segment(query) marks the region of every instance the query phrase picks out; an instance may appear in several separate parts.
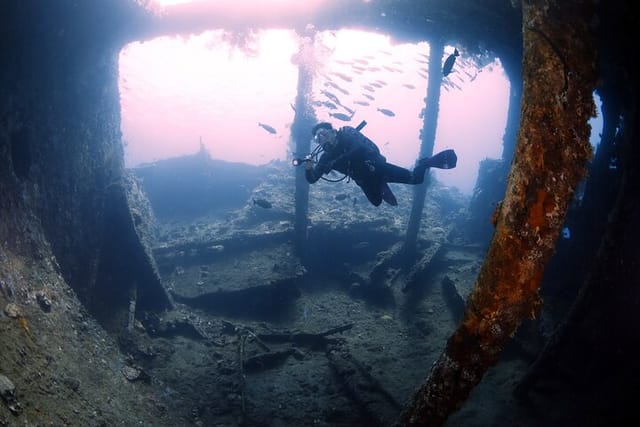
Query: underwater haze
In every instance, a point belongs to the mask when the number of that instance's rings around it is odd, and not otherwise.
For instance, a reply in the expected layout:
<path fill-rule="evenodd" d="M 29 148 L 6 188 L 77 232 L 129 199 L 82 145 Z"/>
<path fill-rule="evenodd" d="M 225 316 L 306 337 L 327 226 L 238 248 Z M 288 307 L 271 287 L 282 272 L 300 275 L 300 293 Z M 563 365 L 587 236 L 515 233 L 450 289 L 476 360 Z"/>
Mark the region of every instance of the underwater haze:
<path fill-rule="evenodd" d="M 122 50 L 120 57 L 120 83 L 123 137 L 126 142 L 126 165 L 134 166 L 170 157 L 196 153 L 202 143 L 214 159 L 260 165 L 278 159 L 291 159 L 290 128 L 294 115 L 293 105 L 296 94 L 297 74 L 296 54 L 300 41 L 293 31 L 268 30 L 260 32 L 241 47 L 232 44 L 229 35 L 223 31 L 208 31 L 198 35 L 163 37 L 142 43 L 131 43 Z M 389 35 L 350 30 L 318 32 L 315 44 L 314 109 L 319 120 L 332 122 L 335 127 L 346 125 L 357 126 L 363 119 L 368 123 L 363 132 L 378 145 L 388 161 L 406 167 L 413 166 L 419 151 L 419 137 L 427 88 L 429 44 L 397 44 Z M 458 167 L 452 171 L 433 171 L 440 181 L 470 195 L 475 183 L 479 162 L 485 158 L 501 158 L 510 85 L 498 61 L 479 67 L 460 56 L 451 74 L 444 78 L 434 152 L 448 148 L 454 148 L 459 156 Z M 452 46 L 445 48 L 445 56 L 454 51 Z"/>

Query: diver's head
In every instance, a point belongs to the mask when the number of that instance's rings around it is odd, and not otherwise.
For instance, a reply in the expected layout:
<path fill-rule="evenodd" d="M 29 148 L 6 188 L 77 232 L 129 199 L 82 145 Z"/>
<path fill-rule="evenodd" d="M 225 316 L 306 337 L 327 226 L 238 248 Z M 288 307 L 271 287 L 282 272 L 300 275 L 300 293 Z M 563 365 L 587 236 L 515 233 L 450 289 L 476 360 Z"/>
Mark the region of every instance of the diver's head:
<path fill-rule="evenodd" d="M 329 149 L 335 145 L 337 141 L 337 131 L 333 128 L 331 124 L 326 122 L 322 122 L 314 126 L 312 130 L 314 141 L 325 149 Z"/>

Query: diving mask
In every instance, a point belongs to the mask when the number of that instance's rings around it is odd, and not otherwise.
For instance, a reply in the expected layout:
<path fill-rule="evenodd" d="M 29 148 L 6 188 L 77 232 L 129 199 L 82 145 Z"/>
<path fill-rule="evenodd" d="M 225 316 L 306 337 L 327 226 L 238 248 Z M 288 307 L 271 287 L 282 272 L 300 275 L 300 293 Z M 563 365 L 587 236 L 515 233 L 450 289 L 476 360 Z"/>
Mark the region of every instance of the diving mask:
<path fill-rule="evenodd" d="M 315 133 L 314 140 L 319 145 L 323 146 L 327 144 L 333 145 L 336 140 L 336 131 L 332 129 L 320 129 Z"/>

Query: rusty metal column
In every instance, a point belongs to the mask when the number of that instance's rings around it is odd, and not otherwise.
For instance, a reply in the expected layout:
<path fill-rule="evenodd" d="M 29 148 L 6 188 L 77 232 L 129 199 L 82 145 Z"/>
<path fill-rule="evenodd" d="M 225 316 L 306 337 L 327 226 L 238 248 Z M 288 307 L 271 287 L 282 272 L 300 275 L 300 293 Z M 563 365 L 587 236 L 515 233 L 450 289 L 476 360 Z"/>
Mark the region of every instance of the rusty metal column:
<path fill-rule="evenodd" d="M 401 416 L 401 425 L 441 426 L 449 415 L 462 406 L 472 389 L 479 383 L 487 369 L 496 362 L 504 346 L 524 319 L 534 317 L 541 303 L 538 292 L 545 267 L 552 254 L 575 188 L 586 172 L 586 165 L 592 154 L 588 121 L 595 113 L 593 94 L 596 81 L 595 52 L 588 25 L 593 19 L 592 2 L 584 0 L 558 2 L 551 0 L 523 1 L 523 26 L 524 44 L 522 118 L 514 159 L 504 200 L 494 214 L 495 232 L 485 260 L 468 301 L 465 314 L 427 378 Z"/>

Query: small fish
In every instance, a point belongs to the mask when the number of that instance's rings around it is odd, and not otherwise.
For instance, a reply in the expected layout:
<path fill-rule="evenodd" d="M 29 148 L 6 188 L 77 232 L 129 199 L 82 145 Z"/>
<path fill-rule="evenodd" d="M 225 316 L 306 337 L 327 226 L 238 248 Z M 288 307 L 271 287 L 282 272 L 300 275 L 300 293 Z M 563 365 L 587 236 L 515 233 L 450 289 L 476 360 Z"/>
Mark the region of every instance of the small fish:
<path fill-rule="evenodd" d="M 355 113 L 356 112 L 352 109 L 342 104 L 339 105 L 344 109 L 350 114 L 353 116 Z"/>
<path fill-rule="evenodd" d="M 362 96 L 363 96 L 368 99 L 372 101 L 375 100 L 375 97 L 371 96 L 373 95 L 363 93 Z"/>
<path fill-rule="evenodd" d="M 363 85 L 362 87 L 366 90 L 370 92 L 375 92 L 375 90 L 372 86 L 368 85 Z"/>
<path fill-rule="evenodd" d="M 265 199 L 260 198 L 258 199 L 253 199 L 253 204 L 263 208 L 265 209 L 269 209 L 272 208 L 272 203 L 268 201 Z"/>
<path fill-rule="evenodd" d="M 415 89 L 415 86 L 412 84 L 411 84 L 405 83 L 407 84 L 403 84 L 403 86 L 409 89 Z"/>
<path fill-rule="evenodd" d="M 349 93 L 349 92 L 335 83 L 331 81 L 327 81 L 329 82 L 325 82 L 325 86 L 328 86 L 333 88 L 346 95 L 350 94 Z"/>
<path fill-rule="evenodd" d="M 261 127 L 271 134 L 276 134 L 276 129 L 273 127 L 267 124 L 261 123 L 259 121 L 258 126 L 260 126 Z"/>
<path fill-rule="evenodd" d="M 331 101 L 335 104 L 340 105 L 341 103 L 338 97 L 332 93 L 325 90 L 321 90 L 320 92 L 324 95 Z"/>
<path fill-rule="evenodd" d="M 341 79 L 347 82 L 351 82 L 352 80 L 353 79 L 349 76 L 343 73 L 339 72 L 332 72 L 332 74 Z"/>
<path fill-rule="evenodd" d="M 396 67 L 393 67 L 385 65 L 382 67 L 384 68 L 388 71 L 393 72 L 399 73 L 397 72 L 402 72 L 402 69 L 400 69 Z"/>
<path fill-rule="evenodd" d="M 353 102 L 355 103 L 353 104 L 356 104 L 364 106 L 369 106 L 370 104 L 369 102 L 358 100 L 357 100 Z"/>
<path fill-rule="evenodd" d="M 328 81 L 324 83 L 324 85 L 330 87 L 334 88 L 338 88 L 339 87 L 335 82 L 331 81 Z"/>
<path fill-rule="evenodd" d="M 442 70 L 443 76 L 447 76 L 451 73 L 457 56 L 459 56 L 459 52 L 458 52 L 457 48 L 455 48 L 453 53 L 449 55 L 447 59 L 446 59 Z"/>
<path fill-rule="evenodd" d="M 338 108 L 336 105 L 329 101 L 324 101 L 322 104 L 328 108 L 332 110 L 334 110 Z"/>
<path fill-rule="evenodd" d="M 381 84 L 376 82 L 372 82 L 371 84 L 370 82 L 370 86 L 372 86 L 377 88 L 381 88 L 384 86 Z"/>
<path fill-rule="evenodd" d="M 394 117 L 395 115 L 396 114 L 392 111 L 388 109 L 382 108 L 377 108 L 377 112 L 378 111 L 385 115 L 390 117 Z"/>
<path fill-rule="evenodd" d="M 443 80 L 442 86 L 446 89 L 451 89 L 451 88 L 459 90 L 461 90 L 461 87 L 451 80 Z"/>
<path fill-rule="evenodd" d="M 343 201 L 343 200 L 347 199 L 348 195 L 344 193 L 340 193 L 335 196 L 335 199 L 339 201 Z"/>
<path fill-rule="evenodd" d="M 349 91 L 345 89 L 340 87 L 338 87 L 334 88 L 340 92 L 345 95 L 349 95 L 350 93 Z"/>
<path fill-rule="evenodd" d="M 353 115 L 350 116 L 343 113 L 330 113 L 329 115 L 332 117 L 342 121 L 349 121 L 351 120 Z"/>

